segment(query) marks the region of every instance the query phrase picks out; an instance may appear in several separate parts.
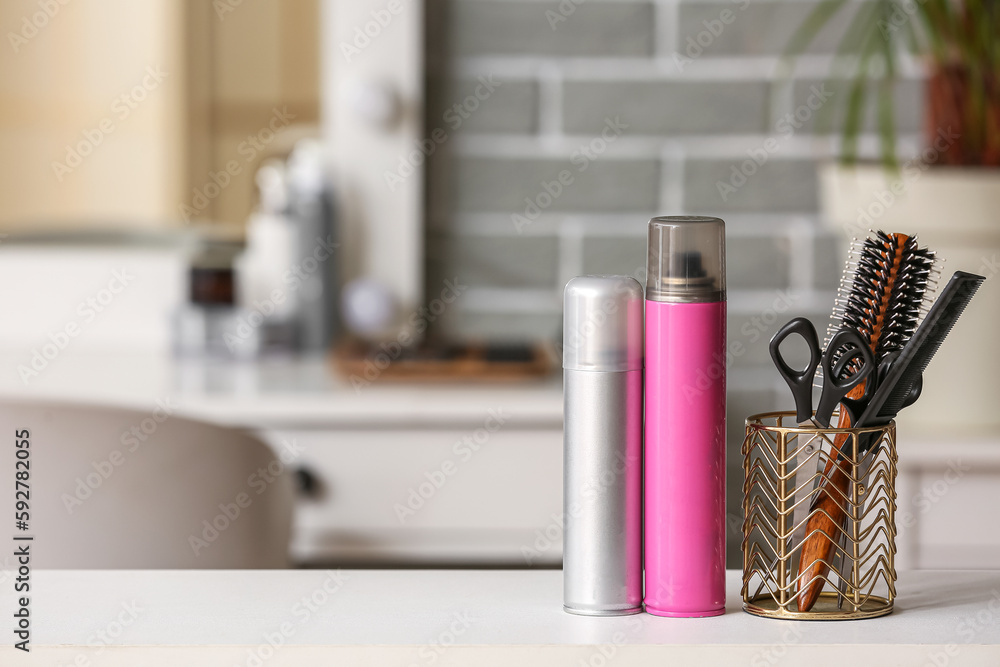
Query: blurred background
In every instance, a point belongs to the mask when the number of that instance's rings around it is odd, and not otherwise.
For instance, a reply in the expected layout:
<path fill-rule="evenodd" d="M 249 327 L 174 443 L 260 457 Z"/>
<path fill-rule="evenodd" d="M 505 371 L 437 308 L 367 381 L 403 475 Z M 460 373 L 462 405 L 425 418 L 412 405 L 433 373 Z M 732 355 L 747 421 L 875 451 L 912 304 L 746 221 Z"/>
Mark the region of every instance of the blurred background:
<path fill-rule="evenodd" d="M 816 2 L 810 0 L 8 0 L 0 14 L 7 43 L 0 58 L 0 383 L 14 425 L 20 414 L 65 439 L 55 444 L 39 521 L 68 536 L 107 531 L 83 560 L 51 560 L 51 566 L 130 567 L 328 566 L 337 565 L 558 567 L 561 556 L 561 289 L 574 275 L 615 272 L 644 279 L 646 221 L 659 214 L 717 215 L 728 222 L 729 341 L 729 567 L 739 567 L 743 420 L 752 413 L 789 407 L 787 391 L 766 353 L 776 328 L 797 314 L 826 324 L 851 240 L 872 228 L 914 233 L 947 259 L 947 270 L 964 269 L 990 277 L 951 356 L 936 361 L 928 408 L 900 426 L 900 567 L 985 567 L 1000 557 L 1000 524 L 969 531 L 963 520 L 971 504 L 995 502 L 1000 361 L 991 342 L 999 322 L 1000 84 L 995 3 Z M 127 535 L 108 521 L 125 506 L 146 507 Z M 241 492 L 259 499 L 245 507 L 242 524 L 225 513 Z M 220 446 L 199 466 L 206 449 L 229 437 L 247 437 L 231 457 Z M 148 486 L 146 478 L 173 475 L 173 484 Z"/>

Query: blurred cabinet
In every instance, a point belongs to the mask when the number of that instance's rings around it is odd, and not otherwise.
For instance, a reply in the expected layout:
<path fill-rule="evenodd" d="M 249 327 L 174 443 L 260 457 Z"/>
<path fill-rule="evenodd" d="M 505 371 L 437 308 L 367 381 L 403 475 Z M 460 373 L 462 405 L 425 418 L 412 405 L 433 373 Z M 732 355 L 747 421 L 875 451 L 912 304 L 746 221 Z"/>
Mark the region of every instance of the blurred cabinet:
<path fill-rule="evenodd" d="M 263 438 L 279 451 L 292 443 L 300 456 L 293 466 L 309 472 L 316 486 L 298 499 L 292 545 L 292 559 L 302 564 L 495 564 L 515 566 L 559 566 L 562 553 L 562 426 L 521 428 L 506 426 L 491 434 L 476 427 L 439 425 L 380 429 L 373 423 L 371 428 L 315 430 L 289 429 L 263 431 Z M 1000 443 L 994 440 L 943 447 L 906 441 L 901 449 L 897 485 L 897 569 L 994 569 L 1000 562 L 1000 516 L 992 509 L 1000 505 Z"/>
<path fill-rule="evenodd" d="M 1000 504 L 1000 439 L 995 436 L 961 439 L 947 435 L 935 441 L 926 434 L 913 435 L 903 432 L 900 437 L 897 489 L 897 568 L 902 569 L 994 569 L 1000 565 L 1000 514 L 995 510 Z"/>
<path fill-rule="evenodd" d="M 407 428 L 323 430 L 267 430 L 261 435 L 275 447 L 301 452 L 294 465 L 314 476 L 315 488 L 298 501 L 292 545 L 292 559 L 298 563 L 397 564 L 448 564 L 559 565 L 562 551 L 562 427 L 527 429 L 504 423 L 494 430 L 488 416 L 480 426 L 438 425 Z"/>
<path fill-rule="evenodd" d="M 8 0 L 0 4 L 0 22 L 4 27 L 6 52 L 0 64 L 0 228 L 105 227 L 126 222 L 134 226 L 159 226 L 174 216 L 185 188 L 186 143 L 184 10 L 176 0 L 103 0 L 99 2 L 38 2 L 34 0 Z"/>
<path fill-rule="evenodd" d="M 254 202 L 254 171 L 265 156 L 287 152 L 297 137 L 318 135 L 319 99 L 319 0 L 162 0 L 85 2 L 6 0 L 0 7 L 8 51 L 0 61 L 0 213 L 0 230 L 92 229 L 178 226 L 194 220 L 243 223 Z"/>

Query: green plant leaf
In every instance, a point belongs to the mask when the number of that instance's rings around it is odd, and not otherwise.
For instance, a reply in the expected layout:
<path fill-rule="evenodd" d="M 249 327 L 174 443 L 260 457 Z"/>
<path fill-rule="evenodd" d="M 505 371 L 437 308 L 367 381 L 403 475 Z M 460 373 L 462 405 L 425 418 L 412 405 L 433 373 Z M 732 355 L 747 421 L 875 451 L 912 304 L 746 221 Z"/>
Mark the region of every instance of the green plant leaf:
<path fill-rule="evenodd" d="M 835 59 L 841 61 L 852 55 L 860 55 L 861 48 L 878 28 L 875 21 L 878 8 L 873 1 L 859 7 L 852 18 L 835 52 Z M 817 131 L 822 134 L 827 132 L 831 128 L 834 115 L 835 104 L 823 105 L 817 113 Z M 866 90 L 862 89 L 861 94 L 862 98 L 858 103 L 864 108 Z M 838 79 L 832 76 L 826 82 L 832 86 Z"/>
<path fill-rule="evenodd" d="M 794 57 L 801 55 L 812 42 L 820 31 L 839 11 L 845 5 L 847 0 L 821 0 L 814 8 L 793 34 L 783 54 L 782 62 L 791 65 Z"/>
<path fill-rule="evenodd" d="M 867 52 L 859 58 L 858 71 L 852 80 L 847 103 L 842 136 L 841 161 L 844 165 L 853 166 L 857 161 L 857 143 L 862 121 L 865 97 L 865 88 L 868 82 L 867 71 L 871 55 Z"/>
<path fill-rule="evenodd" d="M 868 31 L 860 48 L 859 57 L 849 92 L 842 136 L 842 151 L 841 162 L 846 165 L 854 165 L 857 161 L 857 145 L 863 121 L 863 113 L 865 109 L 866 89 L 869 83 L 869 72 L 872 59 L 878 48 L 878 34 L 877 29 Z"/>
<path fill-rule="evenodd" d="M 796 58 L 801 55 L 812 42 L 823 27 L 847 4 L 847 0 L 823 0 L 816 5 L 803 22 L 792 35 L 777 65 L 776 84 L 772 89 L 768 99 L 767 118 L 773 117 L 775 107 L 780 107 L 779 95 L 790 82 Z"/>
<path fill-rule="evenodd" d="M 957 20 L 951 6 L 950 0 L 925 0 L 916 3 L 917 13 L 921 19 L 925 34 L 929 40 L 935 60 L 940 64 L 946 63 L 949 58 L 947 44 L 952 41 L 952 37 L 957 27 Z"/>
<path fill-rule="evenodd" d="M 915 27 L 916 22 L 912 16 L 907 15 L 902 27 L 904 31 L 905 41 L 908 51 L 912 54 L 918 54 L 922 47 L 920 38 Z M 901 3 L 895 3 L 896 7 L 901 11 L 906 12 Z"/>
<path fill-rule="evenodd" d="M 896 155 L 896 131 L 893 92 L 895 84 L 896 70 L 894 45 L 887 32 L 881 31 L 876 40 L 879 46 L 885 69 L 883 75 L 878 82 L 878 100 L 877 123 L 880 142 L 882 164 L 894 173 L 898 171 L 898 161 Z M 890 12 L 892 7 L 886 7 Z"/>
<path fill-rule="evenodd" d="M 898 58 L 902 48 L 930 55 L 942 78 L 942 97 L 938 102 L 945 116 L 963 124 L 959 130 L 966 155 L 996 154 L 988 145 L 998 140 L 997 116 L 1000 105 L 1000 0 L 874 0 L 864 3 L 853 17 L 837 48 L 834 64 L 838 66 L 850 57 L 855 59 L 846 101 L 821 109 L 817 116 L 817 128 L 821 131 L 829 125 L 830 115 L 835 108 L 844 108 L 841 160 L 849 165 L 856 162 L 870 84 L 875 83 L 877 133 L 879 138 L 881 163 L 892 170 L 897 168 L 897 132 L 893 94 Z M 845 0 L 823 0 L 814 8 L 792 36 L 779 63 L 779 71 L 786 80 L 791 77 L 795 58 L 802 54 L 820 31 L 847 4 Z"/>

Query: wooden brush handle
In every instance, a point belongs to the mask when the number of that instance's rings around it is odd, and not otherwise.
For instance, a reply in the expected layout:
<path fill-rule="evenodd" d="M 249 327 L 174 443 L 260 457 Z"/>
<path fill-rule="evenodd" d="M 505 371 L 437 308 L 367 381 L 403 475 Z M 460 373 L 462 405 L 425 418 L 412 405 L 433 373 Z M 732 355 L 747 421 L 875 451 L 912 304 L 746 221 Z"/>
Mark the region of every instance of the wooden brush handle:
<path fill-rule="evenodd" d="M 812 507 L 813 512 L 806 525 L 807 538 L 802 548 L 799 562 L 797 602 L 799 612 L 809 611 L 817 600 L 825 582 L 823 578 L 829 571 L 828 564 L 834 554 L 836 542 L 826 536 L 836 536 L 839 529 L 843 526 L 846 515 L 842 506 L 849 489 L 849 477 L 843 468 L 837 464 L 837 456 L 848 436 L 844 434 L 837 437 L 834 442 L 834 450 L 826 466 L 824 476 L 828 481 L 824 482 Z M 836 491 L 831 493 L 827 490 L 832 486 Z"/>
<path fill-rule="evenodd" d="M 848 439 L 848 434 L 841 434 L 835 437 L 832 450 L 824 471 L 824 480 L 811 509 L 812 513 L 806 525 L 806 537 L 800 556 L 797 580 L 797 605 L 800 612 L 810 611 L 821 593 L 829 567 L 836 545 L 836 536 L 845 523 L 846 514 L 842 507 L 849 491 L 849 476 L 839 461 L 841 449 Z M 864 396 L 866 381 L 863 381 L 848 393 L 847 397 L 857 399 Z M 841 410 L 837 428 L 851 427 L 851 420 L 846 410 Z M 837 491 L 830 493 L 831 487 Z"/>

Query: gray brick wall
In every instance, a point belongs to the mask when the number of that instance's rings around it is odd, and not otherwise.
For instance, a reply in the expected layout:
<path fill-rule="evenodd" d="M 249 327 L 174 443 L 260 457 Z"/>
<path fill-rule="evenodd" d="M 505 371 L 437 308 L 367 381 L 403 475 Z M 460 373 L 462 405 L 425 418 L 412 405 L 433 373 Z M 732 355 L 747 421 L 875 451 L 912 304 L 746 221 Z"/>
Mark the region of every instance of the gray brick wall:
<path fill-rule="evenodd" d="M 559 339 L 562 287 L 570 277 L 586 273 L 627 273 L 643 277 L 646 220 L 658 214 L 699 214 L 723 216 L 728 223 L 729 338 L 734 350 L 729 376 L 730 513 L 739 516 L 739 450 L 743 420 L 749 413 L 788 406 L 791 397 L 771 367 L 765 344 L 778 326 L 794 315 L 809 315 L 824 329 L 848 240 L 822 228 L 818 214 L 817 165 L 835 155 L 837 143 L 828 133 L 838 125 L 845 84 L 827 79 L 849 12 L 825 30 L 797 65 L 792 82 L 778 75 L 779 57 L 794 29 L 815 6 L 813 0 L 562 0 L 439 0 L 428 4 L 428 128 L 445 127 L 449 138 L 428 162 L 428 293 L 438 293 L 442 278 L 457 275 L 470 285 L 468 293 L 435 324 L 435 334 L 450 338 Z M 920 126 L 922 85 L 915 68 L 908 68 L 895 91 L 899 127 L 914 147 Z M 869 155 L 875 151 L 873 114 L 868 114 L 861 147 Z M 848 11 L 866 8 L 855 0 Z"/>

